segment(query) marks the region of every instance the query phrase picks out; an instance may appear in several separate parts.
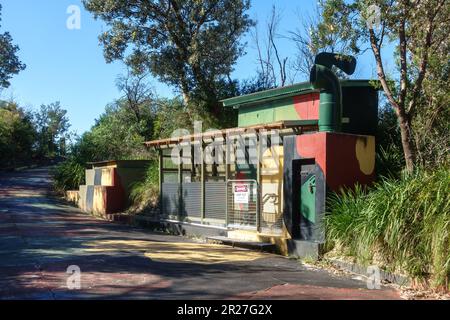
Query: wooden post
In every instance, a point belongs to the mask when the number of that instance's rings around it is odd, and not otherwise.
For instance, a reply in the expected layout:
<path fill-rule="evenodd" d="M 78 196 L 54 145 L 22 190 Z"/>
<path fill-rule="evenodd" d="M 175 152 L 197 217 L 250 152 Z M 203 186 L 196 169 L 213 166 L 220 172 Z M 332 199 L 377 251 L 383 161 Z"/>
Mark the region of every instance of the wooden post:
<path fill-rule="evenodd" d="M 228 182 L 230 175 L 230 147 L 226 138 L 224 138 L 225 148 L 225 178 L 226 194 L 225 209 L 226 217 L 225 226 L 227 227 L 229 223 L 229 213 L 228 215 L 229 207 L 228 199 L 229 197 L 229 189 Z"/>
<path fill-rule="evenodd" d="M 194 182 L 194 180 L 196 173 L 195 162 L 194 155 L 195 151 L 195 147 L 192 143 L 190 150 L 191 150 L 191 158 L 190 156 L 191 164 L 191 182 Z"/>
<path fill-rule="evenodd" d="M 181 148 L 178 155 L 179 162 L 178 167 L 178 188 L 179 192 L 178 197 L 178 210 L 179 218 L 183 217 L 182 216 L 183 208 L 183 196 L 182 192 L 183 192 L 182 188 L 183 176 L 183 169 L 182 158 L 183 154 L 182 150 L 184 150 Z"/>
<path fill-rule="evenodd" d="M 163 172 L 164 174 L 163 167 L 164 166 L 163 159 L 163 151 L 164 150 L 160 149 L 158 151 L 158 157 L 159 177 L 159 212 L 161 217 L 163 214 L 163 204 L 162 206 L 163 198 L 162 190 L 163 178 Z"/>
<path fill-rule="evenodd" d="M 205 217 L 205 182 L 206 176 L 205 178 L 206 172 L 205 168 L 204 155 L 204 148 L 203 139 L 201 139 L 200 144 L 200 148 L 201 174 L 200 172 L 201 180 L 201 220 L 202 224 L 203 224 Z"/>
<path fill-rule="evenodd" d="M 261 207 L 260 203 L 261 197 L 260 198 L 261 190 L 261 157 L 261 141 L 260 132 L 256 130 L 256 138 L 257 166 L 257 170 L 256 175 L 257 185 L 256 210 L 257 218 L 256 216 L 257 231 L 260 232 L 261 222 Z"/>

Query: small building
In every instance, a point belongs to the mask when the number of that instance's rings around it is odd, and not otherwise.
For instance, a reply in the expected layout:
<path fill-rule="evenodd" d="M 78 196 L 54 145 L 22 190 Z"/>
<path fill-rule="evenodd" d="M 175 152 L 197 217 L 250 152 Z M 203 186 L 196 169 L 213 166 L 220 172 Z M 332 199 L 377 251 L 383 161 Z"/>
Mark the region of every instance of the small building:
<path fill-rule="evenodd" d="M 326 211 L 327 195 L 344 187 L 352 188 L 356 183 L 364 185 L 373 183 L 375 171 L 375 133 L 377 129 L 378 91 L 370 80 L 339 80 L 331 70 L 333 65 L 351 75 L 357 62 L 351 57 L 344 63 L 339 55 L 323 54 L 318 56 L 311 72 L 311 81 L 223 100 L 224 107 L 238 109 L 238 128 L 211 131 L 147 142 L 146 146 L 158 149 L 160 168 L 160 199 L 161 207 L 158 219 L 160 223 L 176 226 L 182 232 L 199 234 L 205 236 L 215 235 L 232 239 L 274 243 L 281 253 L 302 256 L 317 256 L 321 245 L 324 241 L 324 230 L 322 220 Z"/>
<path fill-rule="evenodd" d="M 146 171 L 151 162 L 147 160 L 106 160 L 108 161 L 92 162 L 87 164 L 92 168 L 86 169 L 85 174 L 85 184 L 79 187 L 77 204 L 83 211 L 103 216 L 123 211 L 127 206 L 130 193 L 134 183 L 145 179 Z"/>

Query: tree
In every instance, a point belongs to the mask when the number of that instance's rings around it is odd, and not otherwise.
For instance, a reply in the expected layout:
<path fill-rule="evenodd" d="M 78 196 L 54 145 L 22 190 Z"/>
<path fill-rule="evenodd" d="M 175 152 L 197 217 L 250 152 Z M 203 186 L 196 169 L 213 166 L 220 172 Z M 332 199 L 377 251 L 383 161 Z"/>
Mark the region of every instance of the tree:
<path fill-rule="evenodd" d="M 321 52 L 333 52 L 348 55 L 359 55 L 360 52 L 353 38 L 348 39 L 341 37 L 339 28 L 333 25 L 330 25 L 325 22 L 323 17 L 325 13 L 323 1 L 319 1 L 315 7 L 313 12 L 309 14 L 304 12 L 298 14 L 299 27 L 294 30 L 289 32 L 291 41 L 296 45 L 297 53 L 293 65 L 293 69 L 300 74 L 303 79 L 309 79 L 311 69 L 314 64 L 315 56 Z M 341 78 L 348 78 L 348 74 L 333 66 L 333 71 Z"/>
<path fill-rule="evenodd" d="M 274 4 L 270 14 L 265 24 L 264 37 L 261 41 L 259 34 L 258 25 L 255 24 L 253 36 L 258 56 L 257 60 L 259 65 L 258 70 L 258 81 L 260 81 L 266 89 L 274 88 L 280 86 L 282 87 L 286 85 L 287 80 L 287 67 L 288 57 L 282 57 L 276 42 L 277 38 L 280 37 L 278 33 L 278 29 L 281 17 Z"/>
<path fill-rule="evenodd" d="M 242 34 L 253 24 L 246 13 L 250 5 L 248 0 L 205 0 L 201 1 L 187 0 L 84 0 L 83 2 L 87 10 L 93 13 L 95 18 L 99 18 L 106 22 L 109 29 L 100 36 L 100 41 L 104 48 L 104 54 L 107 62 L 119 59 L 124 61 L 134 69 L 135 73 L 141 73 L 147 70 L 164 83 L 174 86 L 181 91 L 186 106 L 194 96 L 207 102 L 206 108 L 214 109 L 220 94 L 217 87 L 220 82 L 228 79 L 236 59 L 244 53 L 243 46 L 239 41 Z"/>
<path fill-rule="evenodd" d="M 116 83 L 117 87 L 123 94 L 121 99 L 125 101 L 127 105 L 134 114 L 138 123 L 141 119 L 141 110 L 142 106 L 146 105 L 150 108 L 152 104 L 152 91 L 147 82 L 146 83 L 147 73 L 139 74 L 135 74 L 130 70 L 128 70 L 126 75 L 118 76 Z"/>
<path fill-rule="evenodd" d="M 7 32 L 3 32 L 5 33 L 0 33 L 0 89 L 9 87 L 10 83 L 9 81 L 13 75 L 17 74 L 21 71 L 25 69 L 26 66 L 18 60 L 17 54 L 19 47 L 13 44 L 11 35 Z M 2 8 L 0 3 L 0 15 L 1 13 L 1 8 Z M 0 24 L 1 22 L 1 15 L 0 17 Z"/>
<path fill-rule="evenodd" d="M 67 132 L 70 126 L 66 110 L 61 107 L 60 102 L 56 102 L 46 105 L 41 105 L 39 112 L 37 112 L 35 116 L 38 135 L 38 153 L 41 158 L 52 158 L 58 155 L 64 155 L 65 151 L 65 141 Z"/>
<path fill-rule="evenodd" d="M 411 172 L 414 168 L 416 161 L 416 149 L 412 125 L 419 112 L 419 108 L 423 101 L 425 80 L 429 75 L 430 61 L 441 60 L 448 61 L 448 51 L 442 51 L 442 47 L 448 48 L 450 28 L 449 20 L 450 2 L 446 0 L 379 0 L 375 1 L 359 0 L 347 3 L 343 0 L 325 0 L 320 2 L 323 8 L 322 22 L 319 26 L 319 31 L 324 32 L 331 26 L 337 30 L 339 38 L 350 43 L 354 52 L 359 53 L 366 45 L 370 48 L 376 61 L 377 73 L 383 90 L 391 106 L 395 112 L 399 123 L 403 150 L 407 171 Z M 397 74 L 391 76 L 387 73 L 384 57 L 386 43 L 395 44 L 395 59 L 398 70 Z M 379 27 L 375 22 L 379 19 Z"/>
<path fill-rule="evenodd" d="M 32 121 L 32 114 L 20 107 L 14 101 L 6 102 L 0 101 L 0 163 L 1 167 L 8 166 L 16 167 L 17 165 L 31 162 L 34 152 L 33 148 L 35 140 L 36 134 L 34 125 Z"/>

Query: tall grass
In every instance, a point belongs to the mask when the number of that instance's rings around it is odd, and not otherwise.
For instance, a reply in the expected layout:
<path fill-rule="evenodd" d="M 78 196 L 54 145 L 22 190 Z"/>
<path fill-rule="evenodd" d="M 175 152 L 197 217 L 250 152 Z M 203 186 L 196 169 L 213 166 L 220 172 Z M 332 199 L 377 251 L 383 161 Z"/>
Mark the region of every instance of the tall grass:
<path fill-rule="evenodd" d="M 328 249 L 335 247 L 342 249 L 346 254 L 356 257 L 359 262 L 365 264 L 376 262 L 381 263 L 389 269 L 403 272 L 420 282 L 428 284 L 434 287 L 444 287 L 449 289 L 450 267 L 450 200 L 449 193 L 450 171 L 447 166 L 434 172 L 420 171 L 412 175 L 404 176 L 397 180 L 384 178 L 366 193 L 360 186 L 352 191 L 344 191 L 331 197 L 329 203 L 329 211 L 325 219 Z"/>
<path fill-rule="evenodd" d="M 158 204 L 159 196 L 159 176 L 158 165 L 157 161 L 152 161 L 151 165 L 148 167 L 145 180 L 138 182 L 134 184 L 130 193 L 130 199 L 132 204 L 131 211 L 136 212 L 140 212 L 144 211 L 150 207 L 154 207 Z"/>
<path fill-rule="evenodd" d="M 78 189 L 80 185 L 84 183 L 85 177 L 85 167 L 75 160 L 73 159 L 69 159 L 56 166 L 56 167 L 53 171 L 53 175 L 54 187 L 56 191 L 61 192 L 68 190 Z"/>

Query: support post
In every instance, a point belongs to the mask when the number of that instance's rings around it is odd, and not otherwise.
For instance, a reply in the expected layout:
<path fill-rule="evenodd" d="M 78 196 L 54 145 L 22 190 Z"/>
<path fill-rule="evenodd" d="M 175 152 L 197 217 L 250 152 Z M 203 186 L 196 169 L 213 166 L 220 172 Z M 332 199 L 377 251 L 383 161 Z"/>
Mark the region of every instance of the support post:
<path fill-rule="evenodd" d="M 226 217 L 225 226 L 227 227 L 229 223 L 229 213 L 228 215 L 229 207 L 228 199 L 229 197 L 229 189 L 228 182 L 230 175 L 230 148 L 228 141 L 229 142 L 225 137 L 224 141 L 225 145 L 225 180 L 226 194 L 225 209 Z"/>
<path fill-rule="evenodd" d="M 192 143 L 190 150 L 191 150 L 191 159 L 190 157 L 191 163 L 191 182 L 194 182 L 196 174 L 195 159 L 195 147 Z"/>
<path fill-rule="evenodd" d="M 206 172 L 205 168 L 204 155 L 204 148 L 203 139 L 201 139 L 200 144 L 200 150 L 201 160 L 200 158 L 201 164 L 201 175 L 200 173 L 201 179 L 201 223 L 203 224 L 205 217 L 205 182 L 206 176 L 205 178 Z"/>
<path fill-rule="evenodd" d="M 183 163 L 182 165 L 183 150 L 181 147 L 178 156 L 179 161 L 178 168 L 178 188 L 179 192 L 178 197 L 178 211 L 179 219 L 181 219 L 183 210 L 183 196 L 182 198 L 183 192 L 182 186 L 183 178 Z"/>
<path fill-rule="evenodd" d="M 162 189 L 163 179 L 163 165 L 164 167 L 163 158 L 163 151 L 164 150 L 160 149 L 158 151 L 158 159 L 159 179 L 159 213 L 161 217 L 163 214 L 163 203 L 162 205 L 163 199 Z"/>
<path fill-rule="evenodd" d="M 261 157 L 262 159 L 261 150 L 261 141 L 260 132 L 256 130 L 256 139 L 257 165 L 256 177 L 257 183 L 257 195 L 256 199 L 257 205 L 256 211 L 257 217 L 256 216 L 257 231 L 260 232 L 261 230 L 261 203 L 260 205 L 261 197 Z"/>

